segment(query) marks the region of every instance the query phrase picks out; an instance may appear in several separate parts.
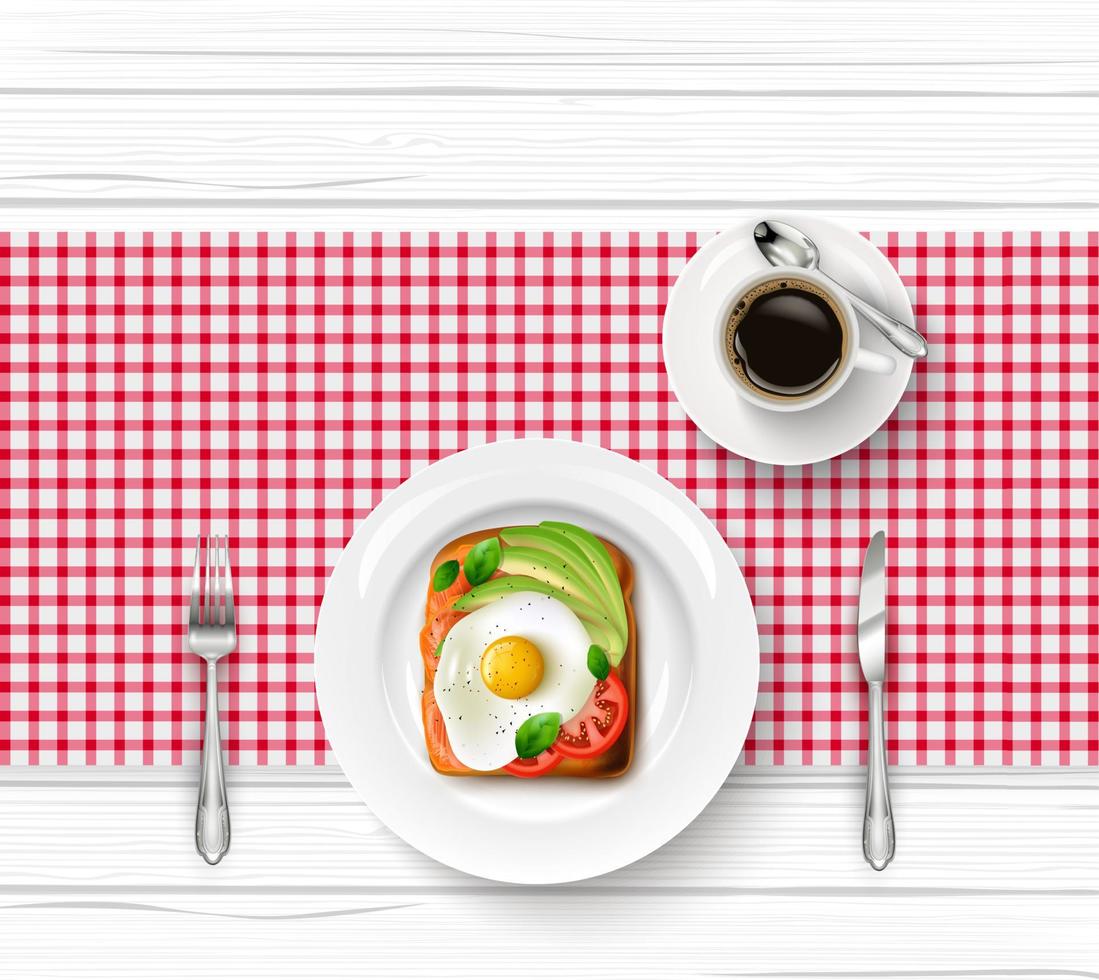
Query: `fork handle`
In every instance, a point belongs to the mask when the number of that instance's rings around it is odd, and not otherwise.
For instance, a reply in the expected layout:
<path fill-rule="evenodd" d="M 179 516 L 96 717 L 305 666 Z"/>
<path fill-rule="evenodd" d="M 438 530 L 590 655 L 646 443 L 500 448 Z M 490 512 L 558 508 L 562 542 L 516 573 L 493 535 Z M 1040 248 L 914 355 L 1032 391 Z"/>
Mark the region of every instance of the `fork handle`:
<path fill-rule="evenodd" d="M 208 661 L 206 675 L 206 704 L 199 793 L 196 817 L 195 839 L 198 852 L 211 865 L 217 864 L 229 849 L 230 839 L 230 824 L 220 740 L 216 661 Z"/>

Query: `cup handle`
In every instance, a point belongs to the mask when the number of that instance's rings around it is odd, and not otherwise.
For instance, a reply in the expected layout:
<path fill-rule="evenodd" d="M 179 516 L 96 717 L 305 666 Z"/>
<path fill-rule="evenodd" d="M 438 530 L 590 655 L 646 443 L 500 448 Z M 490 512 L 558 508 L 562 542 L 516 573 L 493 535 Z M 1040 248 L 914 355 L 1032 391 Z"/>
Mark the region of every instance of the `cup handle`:
<path fill-rule="evenodd" d="M 853 367 L 862 370 L 881 375 L 892 375 L 896 368 L 896 361 L 889 355 L 876 352 L 861 347 L 856 349 Z"/>

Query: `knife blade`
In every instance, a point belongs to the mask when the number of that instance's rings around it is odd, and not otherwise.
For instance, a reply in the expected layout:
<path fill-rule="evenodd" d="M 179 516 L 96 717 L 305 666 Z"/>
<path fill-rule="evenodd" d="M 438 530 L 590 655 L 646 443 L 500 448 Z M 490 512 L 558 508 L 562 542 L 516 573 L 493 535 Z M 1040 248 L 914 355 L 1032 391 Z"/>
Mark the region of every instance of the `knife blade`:
<path fill-rule="evenodd" d="M 884 683 L 885 675 L 886 587 L 885 562 L 885 533 L 879 530 L 872 536 L 865 553 L 861 578 L 858 611 L 858 649 L 861 668 L 867 683 Z"/>
<path fill-rule="evenodd" d="M 867 786 L 863 833 L 863 851 L 866 861 L 877 871 L 883 870 L 893 858 L 895 851 L 895 831 L 888 788 L 884 725 L 884 705 L 886 611 L 885 534 L 879 530 L 873 536 L 865 552 L 860 588 L 857 637 L 861 669 L 868 686 Z"/>

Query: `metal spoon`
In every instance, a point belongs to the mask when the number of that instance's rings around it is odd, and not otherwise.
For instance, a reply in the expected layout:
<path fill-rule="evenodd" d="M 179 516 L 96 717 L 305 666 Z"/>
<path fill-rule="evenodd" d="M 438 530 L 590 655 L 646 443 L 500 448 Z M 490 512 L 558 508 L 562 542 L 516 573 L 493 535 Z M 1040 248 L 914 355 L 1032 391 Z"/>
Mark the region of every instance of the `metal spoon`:
<path fill-rule="evenodd" d="M 811 239 L 793 226 L 776 220 L 760 221 L 754 229 L 754 238 L 759 250 L 772 265 L 800 267 L 822 275 L 844 292 L 858 313 L 872 324 L 897 348 L 914 359 L 927 356 L 927 342 L 919 332 L 865 301 L 819 269 L 819 251 Z"/>

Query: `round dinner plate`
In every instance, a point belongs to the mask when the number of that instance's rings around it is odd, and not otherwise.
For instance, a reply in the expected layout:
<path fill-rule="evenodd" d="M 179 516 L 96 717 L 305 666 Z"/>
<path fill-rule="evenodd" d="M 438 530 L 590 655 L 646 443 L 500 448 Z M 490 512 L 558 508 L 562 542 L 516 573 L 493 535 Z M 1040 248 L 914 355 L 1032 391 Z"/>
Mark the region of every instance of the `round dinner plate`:
<path fill-rule="evenodd" d="M 713 352 L 716 323 L 729 285 L 770 267 L 754 242 L 753 231 L 760 218 L 773 218 L 789 222 L 813 239 L 821 253 L 820 269 L 875 306 L 914 326 L 912 307 L 904 286 L 888 259 L 870 242 L 856 232 L 811 215 L 777 215 L 764 215 L 740 223 L 710 240 L 691 258 L 673 286 L 664 317 L 662 341 L 665 364 L 673 390 L 691 420 L 715 442 L 744 457 L 773 465 L 806 465 L 837 456 L 864 441 L 884 423 L 901 401 L 914 363 L 869 324 L 861 326 L 860 345 L 895 358 L 898 369 L 889 377 L 856 370 L 844 386 L 821 405 L 798 412 L 774 412 L 740 399 Z"/>
<path fill-rule="evenodd" d="M 568 441 L 533 439 L 489 444 L 447 457 L 415 475 L 385 497 L 354 533 L 332 572 L 320 610 L 315 643 L 316 691 L 328 741 L 351 783 L 376 816 L 407 843 L 440 862 L 481 877 L 528 884 L 579 880 L 615 870 L 659 848 L 689 824 L 719 790 L 742 749 L 754 707 L 759 669 L 757 626 L 745 582 L 724 539 L 688 498 L 656 473 L 620 454 Z M 634 565 L 639 675 L 634 760 L 626 774 L 610 779 L 557 778 L 447 777 L 432 770 L 424 744 L 420 704 L 424 676 L 418 643 L 430 562 L 441 546 L 464 532 L 549 519 L 575 522 L 616 543 Z"/>

